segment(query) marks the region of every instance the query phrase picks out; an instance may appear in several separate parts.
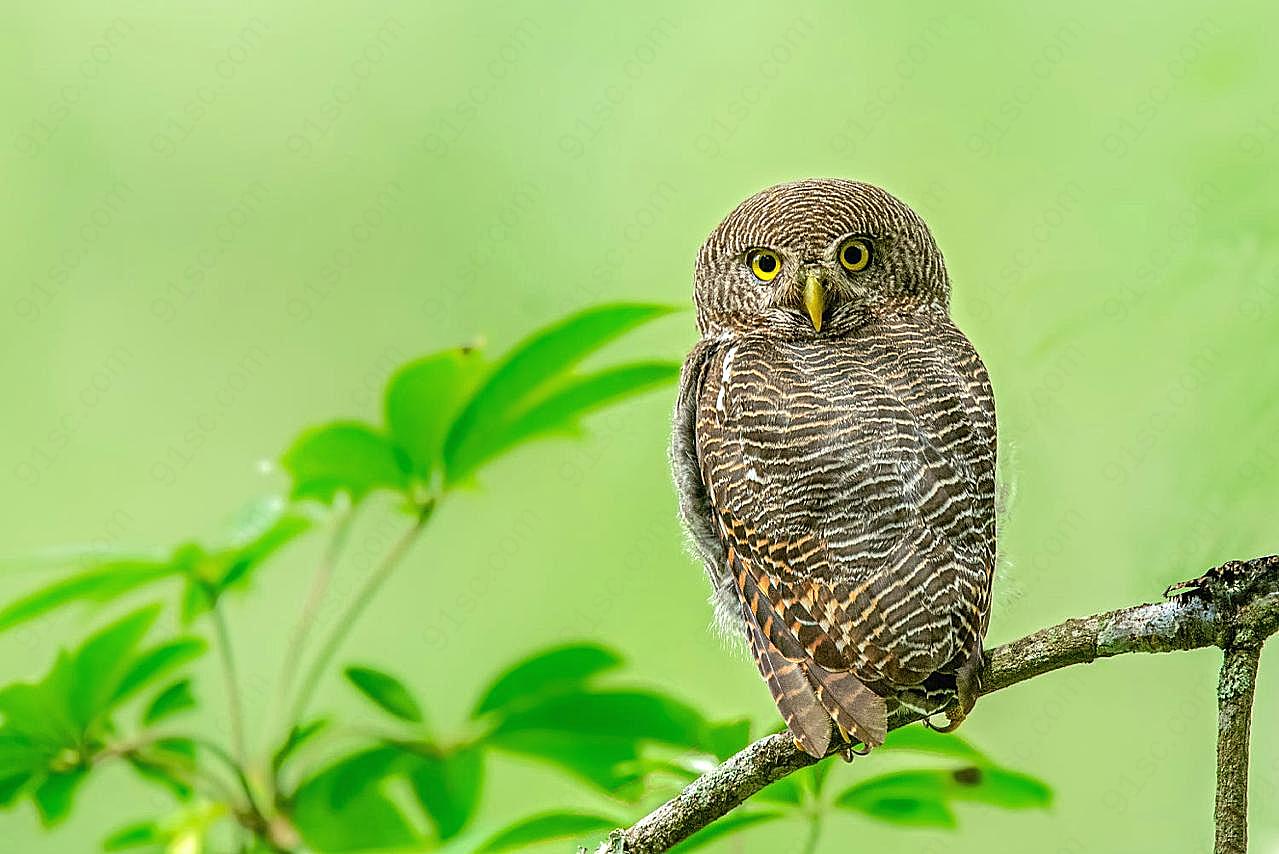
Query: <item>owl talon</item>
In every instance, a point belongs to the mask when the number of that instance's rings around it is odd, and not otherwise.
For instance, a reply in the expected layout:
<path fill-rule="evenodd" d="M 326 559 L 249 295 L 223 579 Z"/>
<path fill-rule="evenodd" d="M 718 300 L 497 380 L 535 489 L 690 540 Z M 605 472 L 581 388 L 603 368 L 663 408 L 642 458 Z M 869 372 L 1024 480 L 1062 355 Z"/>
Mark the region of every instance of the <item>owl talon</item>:
<path fill-rule="evenodd" d="M 942 734 L 954 732 L 962 723 L 967 718 L 960 708 L 956 708 L 945 711 L 947 721 L 945 725 L 937 725 L 931 720 L 931 716 L 924 717 L 922 722 L 928 729 Z"/>

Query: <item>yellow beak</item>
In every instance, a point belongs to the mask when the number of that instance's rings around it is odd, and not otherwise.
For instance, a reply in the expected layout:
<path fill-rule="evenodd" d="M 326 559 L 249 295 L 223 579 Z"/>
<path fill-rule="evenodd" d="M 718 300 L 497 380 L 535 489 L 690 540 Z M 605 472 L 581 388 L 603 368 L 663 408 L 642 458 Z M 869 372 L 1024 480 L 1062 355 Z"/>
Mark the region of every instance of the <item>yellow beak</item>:
<path fill-rule="evenodd" d="M 804 305 L 813 325 L 815 331 L 821 332 L 825 308 L 825 291 L 824 286 L 816 274 L 809 274 L 803 291 Z"/>

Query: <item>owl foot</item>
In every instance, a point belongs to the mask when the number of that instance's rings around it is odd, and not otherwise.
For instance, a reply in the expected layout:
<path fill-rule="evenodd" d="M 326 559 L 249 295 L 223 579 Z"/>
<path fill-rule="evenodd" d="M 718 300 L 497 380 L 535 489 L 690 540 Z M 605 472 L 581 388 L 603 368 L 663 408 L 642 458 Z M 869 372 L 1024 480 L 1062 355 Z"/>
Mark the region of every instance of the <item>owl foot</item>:
<path fill-rule="evenodd" d="M 871 748 L 863 744 L 854 745 L 850 743 L 840 751 L 841 758 L 847 763 L 852 763 L 855 757 L 863 757 L 867 755 L 871 752 Z"/>
<path fill-rule="evenodd" d="M 956 698 L 954 704 L 944 711 L 948 722 L 943 727 L 933 723 L 930 715 L 923 717 L 924 725 L 935 732 L 948 733 L 955 731 L 963 722 L 974 706 L 977 698 L 981 691 L 981 676 L 983 653 L 979 644 L 969 655 L 956 672 Z"/>
<path fill-rule="evenodd" d="M 837 721 L 833 721 L 836 734 L 842 739 L 846 746 L 839 749 L 839 754 L 846 763 L 852 763 L 855 756 L 865 756 L 869 754 L 872 748 L 851 734 Z"/>
<path fill-rule="evenodd" d="M 954 708 L 945 712 L 947 718 L 947 722 L 944 726 L 933 723 L 930 716 L 924 717 L 922 722 L 929 729 L 939 733 L 949 733 L 954 731 L 962 724 L 966 717 L 966 714 L 962 712 L 960 708 Z"/>

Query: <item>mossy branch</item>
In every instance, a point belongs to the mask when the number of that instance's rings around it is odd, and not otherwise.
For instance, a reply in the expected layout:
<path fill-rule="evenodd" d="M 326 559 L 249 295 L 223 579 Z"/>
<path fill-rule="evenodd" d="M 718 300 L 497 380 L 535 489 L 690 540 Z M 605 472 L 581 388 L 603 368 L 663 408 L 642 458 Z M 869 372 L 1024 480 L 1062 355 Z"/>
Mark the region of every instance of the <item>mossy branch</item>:
<path fill-rule="evenodd" d="M 992 693 L 1054 670 L 1127 653 L 1173 652 L 1217 646 L 1226 651 L 1219 694 L 1221 715 L 1216 819 L 1218 853 L 1243 851 L 1246 844 L 1246 804 L 1248 725 L 1258 655 L 1262 642 L 1279 629 L 1279 555 L 1244 562 L 1234 561 L 1165 591 L 1166 600 L 1067 621 L 987 651 L 982 677 L 982 694 Z M 760 739 L 688 785 L 681 793 L 629 828 L 616 830 L 599 848 L 600 854 L 642 854 L 665 851 L 732 810 L 766 786 L 817 761 L 800 750 L 784 732 Z M 890 730 L 920 720 L 916 714 L 902 713 L 889 720 Z"/>

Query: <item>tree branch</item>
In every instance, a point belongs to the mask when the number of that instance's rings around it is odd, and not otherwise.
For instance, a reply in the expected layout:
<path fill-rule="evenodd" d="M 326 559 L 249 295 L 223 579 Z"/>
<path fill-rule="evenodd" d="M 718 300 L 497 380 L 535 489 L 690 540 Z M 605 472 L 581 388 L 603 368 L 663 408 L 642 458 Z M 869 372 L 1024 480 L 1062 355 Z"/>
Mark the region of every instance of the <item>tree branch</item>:
<path fill-rule="evenodd" d="M 1165 591 L 1172 599 L 1067 621 L 986 652 L 981 694 L 991 693 L 1054 670 L 1122 654 L 1141 652 L 1170 652 L 1241 643 L 1255 650 L 1279 628 L 1279 555 L 1242 562 L 1231 562 Z M 664 851 L 731 811 L 769 784 L 817 761 L 800 750 L 786 732 L 762 738 L 690 784 L 675 797 L 629 828 L 617 830 L 599 848 L 600 854 L 645 854 Z M 1231 679 L 1230 756 L 1234 762 L 1229 793 L 1218 792 L 1219 851 L 1243 851 L 1243 847 L 1220 848 L 1222 797 L 1232 815 L 1245 816 L 1248 709 L 1251 705 L 1252 679 Z M 1248 671 L 1246 657 L 1227 658 L 1222 677 L 1241 669 L 1255 676 L 1255 652 Z M 920 720 L 918 715 L 904 712 L 890 718 L 890 730 Z M 1247 705 L 1233 692 L 1247 683 Z M 1226 702 L 1223 695 L 1222 739 L 1226 738 Z"/>
<path fill-rule="evenodd" d="M 1216 825 L 1215 854 L 1245 854 L 1247 847 L 1247 799 L 1250 721 L 1260 650 L 1257 646 L 1229 647 L 1225 652 L 1218 685 L 1219 722 L 1217 748 L 1217 785 L 1214 816 Z"/>

